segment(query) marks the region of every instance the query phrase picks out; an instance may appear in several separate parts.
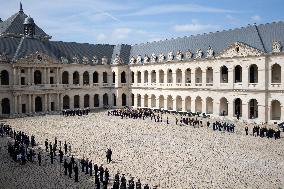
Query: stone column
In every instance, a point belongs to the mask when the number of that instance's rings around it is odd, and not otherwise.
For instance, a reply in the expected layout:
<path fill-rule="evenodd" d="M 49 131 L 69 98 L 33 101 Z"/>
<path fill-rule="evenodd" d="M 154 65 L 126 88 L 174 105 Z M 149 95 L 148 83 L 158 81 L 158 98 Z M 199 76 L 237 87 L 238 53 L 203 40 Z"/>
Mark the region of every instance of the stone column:
<path fill-rule="evenodd" d="M 31 94 L 31 111 L 33 115 L 35 112 L 35 95 Z"/>
<path fill-rule="evenodd" d="M 233 112 L 234 112 L 233 107 L 233 103 L 229 102 L 228 103 L 228 116 L 229 118 L 233 118 L 234 117 Z"/>
<path fill-rule="evenodd" d="M 249 72 L 248 68 L 249 70 L 248 64 L 247 66 L 243 66 L 242 69 L 242 83 L 244 88 L 248 88 L 249 79 L 248 81 L 249 74 Z"/>
<path fill-rule="evenodd" d="M 19 106 L 18 107 L 18 113 L 21 114 L 22 114 L 22 101 L 21 97 L 22 97 L 20 93 L 18 101 Z"/>
<path fill-rule="evenodd" d="M 18 78 L 18 85 L 21 85 L 21 69 L 19 67 L 17 76 Z"/>
<path fill-rule="evenodd" d="M 176 76 L 176 72 L 172 72 L 172 80 L 173 86 L 176 86 L 176 81 L 177 83 Z"/>
<path fill-rule="evenodd" d="M 13 84 L 16 85 L 17 85 L 17 69 L 15 68 L 13 68 Z"/>
<path fill-rule="evenodd" d="M 16 94 L 14 94 L 14 114 L 18 114 L 18 106 L 17 101 L 18 95 Z"/>
<path fill-rule="evenodd" d="M 92 86 L 93 86 L 93 73 L 90 73 L 89 76 L 89 85 Z"/>
<path fill-rule="evenodd" d="M 56 79 L 56 83 L 58 86 L 59 82 L 59 68 L 56 68 L 56 77 L 55 75 Z"/>
<path fill-rule="evenodd" d="M 27 79 L 28 85 L 31 85 L 31 74 L 32 76 L 31 72 L 31 68 L 28 68 L 28 72 Z"/>
<path fill-rule="evenodd" d="M 185 99 L 182 99 L 182 111 L 184 112 L 188 111 L 186 109 L 186 103 Z"/>
<path fill-rule="evenodd" d="M 31 98 L 31 94 L 28 94 L 28 111 L 26 112 L 31 113 L 32 113 L 32 103 L 31 100 L 32 102 Z"/>
<path fill-rule="evenodd" d="M 195 78 L 196 80 L 195 75 L 195 69 L 191 70 L 191 86 L 195 87 Z M 192 110 L 192 112 L 193 112 L 193 111 Z"/>
<path fill-rule="evenodd" d="M 84 108 L 84 95 L 80 95 L 79 98 L 80 100 L 79 101 L 80 105 L 79 106 L 81 109 Z"/>
<path fill-rule="evenodd" d="M 73 73 L 69 73 L 68 76 L 68 84 L 71 85 L 69 84 L 73 85 Z"/>
<path fill-rule="evenodd" d="M 206 113 L 206 102 L 207 104 L 206 100 L 207 99 L 202 99 L 202 113 Z"/>
<path fill-rule="evenodd" d="M 137 72 L 134 72 L 134 86 L 136 86 L 138 82 L 138 76 Z"/>
<path fill-rule="evenodd" d="M 167 95 L 164 99 L 164 109 L 168 110 Z"/>
<path fill-rule="evenodd" d="M 213 102 L 213 114 L 217 116 L 220 116 L 220 102 L 214 99 Z"/>
<path fill-rule="evenodd" d="M 58 74 L 59 80 L 59 84 L 62 84 L 62 68 L 59 68 L 59 76 Z"/>
<path fill-rule="evenodd" d="M 50 84 L 50 68 L 47 68 L 47 73 L 46 84 Z"/>
<path fill-rule="evenodd" d="M 167 71 L 168 70 L 164 71 L 164 83 L 166 87 L 167 82 L 168 84 L 167 77 Z"/>
<path fill-rule="evenodd" d="M 34 85 L 34 72 L 35 72 L 34 68 L 31 68 L 32 74 L 30 75 L 31 79 L 31 85 Z"/>
<path fill-rule="evenodd" d="M 44 109 L 43 110 L 45 114 L 48 110 L 47 105 L 48 105 L 47 98 L 48 98 L 47 95 L 49 94 L 44 94 Z"/>
<path fill-rule="evenodd" d="M 151 96 L 148 96 L 148 107 L 151 108 L 152 108 L 152 100 Z"/>
<path fill-rule="evenodd" d="M 206 80 L 206 68 L 204 72 L 204 70 L 202 70 L 202 86 L 206 86 L 207 81 Z"/>
<path fill-rule="evenodd" d="M 60 94 L 58 93 L 56 94 L 57 98 L 56 109 L 58 111 L 60 111 L 61 107 L 60 102 Z"/>
<path fill-rule="evenodd" d="M 91 110 L 92 109 L 94 108 L 94 95 L 89 95 L 90 100 L 89 98 L 90 102 L 89 106 Z"/>
<path fill-rule="evenodd" d="M 137 95 L 134 94 L 134 108 L 137 108 L 138 106 L 138 102 Z"/>
<path fill-rule="evenodd" d="M 43 84 L 47 84 L 47 73 L 46 69 L 48 69 L 44 67 L 43 70 Z"/>
<path fill-rule="evenodd" d="M 69 98 L 70 96 L 70 109 L 74 109 L 74 95 L 70 95 Z"/>
<path fill-rule="evenodd" d="M 156 108 L 158 108 L 159 110 L 160 104 L 159 97 L 157 97 L 156 100 Z"/>
<path fill-rule="evenodd" d="M 195 107 L 195 98 L 197 97 L 192 97 L 191 100 L 191 112 L 195 113 L 196 112 Z"/>
<path fill-rule="evenodd" d="M 185 74 L 186 70 L 182 70 L 182 78 L 181 82 L 182 86 L 185 86 Z"/>
<path fill-rule="evenodd" d="M 173 105 L 172 109 L 175 111 L 177 111 L 177 103 L 175 98 L 173 98 Z"/>
<path fill-rule="evenodd" d="M 83 73 L 80 73 L 79 71 L 79 82 L 80 86 L 83 86 Z"/>

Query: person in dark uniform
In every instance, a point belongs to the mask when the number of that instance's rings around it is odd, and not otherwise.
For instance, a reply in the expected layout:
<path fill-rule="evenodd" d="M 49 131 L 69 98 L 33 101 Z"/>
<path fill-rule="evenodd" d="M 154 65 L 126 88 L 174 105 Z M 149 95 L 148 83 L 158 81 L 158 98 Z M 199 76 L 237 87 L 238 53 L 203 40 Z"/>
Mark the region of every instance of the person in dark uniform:
<path fill-rule="evenodd" d="M 42 156 L 41 158 L 41 153 L 39 151 L 38 156 L 39 167 L 40 165 L 41 167 Z"/>
<path fill-rule="evenodd" d="M 78 169 L 77 162 L 74 167 L 75 181 L 75 182 L 79 182 L 78 179 Z"/>
<path fill-rule="evenodd" d="M 136 183 L 136 189 L 142 189 L 141 183 L 139 178 L 138 181 Z"/>
<path fill-rule="evenodd" d="M 103 182 L 104 169 L 102 164 L 99 168 L 99 173 L 100 171 L 99 175 L 100 173 L 100 181 Z"/>
<path fill-rule="evenodd" d="M 64 146 L 65 154 L 67 154 L 67 144 L 65 140 Z"/>
<path fill-rule="evenodd" d="M 85 165 L 85 161 L 84 157 L 82 158 L 80 164 L 81 162 L 82 172 L 84 172 Z"/>
<path fill-rule="evenodd" d="M 129 181 L 128 185 L 128 189 L 134 189 L 135 185 L 134 181 L 134 177 L 132 177 Z"/>
<path fill-rule="evenodd" d="M 45 143 L 46 153 L 48 150 L 48 138 L 47 140 L 46 138 Z"/>
<path fill-rule="evenodd" d="M 64 175 L 67 175 L 68 164 L 65 158 L 64 160 Z"/>
<path fill-rule="evenodd" d="M 85 174 L 89 174 L 89 161 L 90 160 L 86 159 L 85 164 L 86 170 Z"/>
<path fill-rule="evenodd" d="M 93 176 L 92 172 L 93 168 L 92 160 L 90 161 L 88 166 L 90 170 L 89 169 L 90 175 L 91 176 Z"/>
<path fill-rule="evenodd" d="M 72 160 L 70 160 L 72 164 L 72 168 L 74 168 L 75 160 L 72 154 L 71 159 Z"/>
<path fill-rule="evenodd" d="M 106 168 L 105 171 L 105 180 L 108 185 L 109 179 L 109 175 L 110 177 L 108 168 Z"/>
<path fill-rule="evenodd" d="M 110 163 L 112 161 L 111 158 L 112 154 L 112 150 L 109 148 L 108 150 L 107 148 L 106 155 L 107 159 L 107 163 Z"/>
<path fill-rule="evenodd" d="M 72 168 L 72 163 L 71 160 L 68 164 L 68 168 L 69 178 L 72 178 L 72 172 L 73 166 Z"/>
<path fill-rule="evenodd" d="M 248 134 L 248 127 L 246 125 L 245 130 L 247 136 Z"/>
<path fill-rule="evenodd" d="M 53 160 L 54 156 L 53 157 L 53 152 L 51 150 L 50 156 L 51 160 L 51 164 L 53 164 Z"/>
<path fill-rule="evenodd" d="M 60 163 L 64 162 L 63 161 L 63 155 L 64 155 L 62 150 L 61 149 L 60 147 L 59 151 Z"/>
<path fill-rule="evenodd" d="M 99 175 L 98 174 L 98 167 L 96 163 L 94 166 L 95 176 Z"/>
<path fill-rule="evenodd" d="M 144 187 L 144 189 L 150 189 L 147 183 Z"/>
<path fill-rule="evenodd" d="M 124 173 L 121 178 L 121 182 L 120 189 L 126 189 L 126 179 L 124 175 Z"/>

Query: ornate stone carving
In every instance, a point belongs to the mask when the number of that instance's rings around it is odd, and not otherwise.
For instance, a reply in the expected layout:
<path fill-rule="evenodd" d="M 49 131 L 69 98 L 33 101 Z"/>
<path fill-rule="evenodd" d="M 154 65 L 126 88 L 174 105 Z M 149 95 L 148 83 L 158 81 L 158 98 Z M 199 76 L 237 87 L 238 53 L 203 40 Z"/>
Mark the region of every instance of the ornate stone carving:
<path fill-rule="evenodd" d="M 114 59 L 113 64 L 122 64 L 122 60 L 118 54 L 116 54 L 116 57 Z"/>
<path fill-rule="evenodd" d="M 70 63 L 69 62 L 67 58 L 65 57 L 61 57 L 60 60 L 61 58 L 61 63 L 66 64 Z"/>
<path fill-rule="evenodd" d="M 155 63 L 157 60 L 157 56 L 153 53 L 151 56 L 151 63 Z"/>
<path fill-rule="evenodd" d="M 40 52 L 36 52 L 36 53 L 28 55 L 23 58 L 20 59 L 16 61 L 17 63 L 32 64 L 44 64 L 59 63 L 59 61 L 55 59 L 54 59 L 47 55 Z"/>
<path fill-rule="evenodd" d="M 282 49 L 281 43 L 278 41 L 273 41 L 272 46 L 272 52 L 275 53 L 280 53 Z"/>
<path fill-rule="evenodd" d="M 183 55 L 181 51 L 179 49 L 177 52 L 176 58 L 178 61 L 182 61 L 183 59 Z"/>
<path fill-rule="evenodd" d="M 150 58 L 146 55 L 145 54 L 143 63 L 146 64 L 150 62 Z"/>
<path fill-rule="evenodd" d="M 9 60 L 8 55 L 6 53 L 2 53 L 0 56 L 0 61 L 4 62 L 8 62 Z"/>
<path fill-rule="evenodd" d="M 130 59 L 130 64 L 135 64 L 136 60 L 134 56 L 133 55 Z"/>
<path fill-rule="evenodd" d="M 263 52 L 246 44 L 238 42 L 236 42 L 225 49 L 219 54 L 217 58 L 225 58 L 240 57 L 255 56 L 259 56 L 263 54 Z"/>
<path fill-rule="evenodd" d="M 141 64 L 142 62 L 142 56 L 140 55 L 138 55 L 136 61 L 137 64 Z"/>
<path fill-rule="evenodd" d="M 108 60 L 106 56 L 105 55 L 102 59 L 102 64 L 105 65 L 107 64 Z"/>
<path fill-rule="evenodd" d="M 165 55 L 162 53 L 160 53 L 159 58 L 158 62 L 159 61 L 160 62 L 164 62 L 165 58 Z"/>
<path fill-rule="evenodd" d="M 210 45 L 208 49 L 207 48 L 207 53 L 206 58 L 213 58 L 214 56 L 214 52 L 212 48 L 211 47 Z"/>
<path fill-rule="evenodd" d="M 95 56 L 94 55 L 92 60 L 93 64 L 98 64 L 98 58 Z"/>
<path fill-rule="evenodd" d="M 200 49 L 199 48 L 196 52 L 196 56 L 195 59 L 201 59 L 203 54 L 202 50 Z"/>
<path fill-rule="evenodd" d="M 168 54 L 168 61 L 173 61 L 174 59 L 174 55 L 172 51 L 171 50 Z"/>
<path fill-rule="evenodd" d="M 76 56 L 75 56 L 72 58 L 73 62 L 74 63 L 79 64 L 79 58 Z"/>
<path fill-rule="evenodd" d="M 82 60 L 83 64 L 89 64 L 89 60 L 88 57 L 84 56 L 83 56 Z"/>
<path fill-rule="evenodd" d="M 189 48 L 186 53 L 186 59 L 188 59 L 188 60 L 192 58 L 193 54 Z"/>

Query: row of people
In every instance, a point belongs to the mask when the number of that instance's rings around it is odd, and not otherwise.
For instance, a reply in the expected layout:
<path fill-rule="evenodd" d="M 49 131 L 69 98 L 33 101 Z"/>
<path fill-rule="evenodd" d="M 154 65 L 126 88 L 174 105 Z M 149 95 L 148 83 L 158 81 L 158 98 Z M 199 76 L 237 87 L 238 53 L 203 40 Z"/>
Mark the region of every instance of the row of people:
<path fill-rule="evenodd" d="M 69 110 L 64 110 L 62 111 L 62 115 L 67 117 L 69 116 L 73 116 L 78 115 L 76 116 L 88 115 L 90 111 L 90 110 L 89 108 L 85 108 L 83 109 L 77 109 L 71 110 L 67 109 Z"/>

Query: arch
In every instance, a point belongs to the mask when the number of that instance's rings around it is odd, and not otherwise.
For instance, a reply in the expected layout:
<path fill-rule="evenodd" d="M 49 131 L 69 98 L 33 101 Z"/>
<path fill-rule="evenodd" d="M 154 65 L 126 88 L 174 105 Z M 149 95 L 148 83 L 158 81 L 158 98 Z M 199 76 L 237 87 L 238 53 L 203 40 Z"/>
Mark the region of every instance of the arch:
<path fill-rule="evenodd" d="M 122 106 L 127 106 L 127 98 L 126 94 L 123 93 L 122 96 Z"/>
<path fill-rule="evenodd" d="M 182 70 L 181 69 L 177 69 L 176 72 L 176 83 L 182 83 Z"/>
<path fill-rule="evenodd" d="M 93 74 L 93 83 L 98 83 L 99 81 L 99 75 L 97 71 L 96 70 Z"/>
<path fill-rule="evenodd" d="M 202 71 L 200 67 L 199 67 L 195 69 L 195 83 L 202 83 Z"/>
<path fill-rule="evenodd" d="M 80 81 L 79 76 L 79 72 L 75 71 L 73 74 L 73 84 L 78 85 L 79 83 L 79 79 Z"/>
<path fill-rule="evenodd" d="M 144 107 L 148 107 L 148 98 L 149 98 L 147 94 L 145 94 L 144 97 Z"/>
<path fill-rule="evenodd" d="M 240 98 L 236 98 L 234 101 L 234 116 L 237 116 L 239 114 L 240 117 L 242 117 L 242 100 Z"/>
<path fill-rule="evenodd" d="M 228 83 L 228 69 L 225 65 L 221 67 L 220 70 L 220 83 Z"/>
<path fill-rule="evenodd" d="M 114 72 L 112 72 L 112 83 L 115 83 L 116 77 L 116 73 Z"/>
<path fill-rule="evenodd" d="M 157 71 L 153 70 L 151 72 L 151 83 L 156 83 L 156 72 Z"/>
<path fill-rule="evenodd" d="M 116 94 L 113 93 L 112 95 L 113 101 L 113 106 L 116 106 L 116 97 L 117 99 Z"/>
<path fill-rule="evenodd" d="M 272 101 L 271 102 L 271 120 L 280 120 L 281 118 L 281 104 L 278 100 L 274 100 Z"/>
<path fill-rule="evenodd" d="M 90 81 L 89 83 L 89 72 L 87 71 L 86 70 L 83 74 L 83 84 L 85 85 L 89 85 Z"/>
<path fill-rule="evenodd" d="M 167 98 L 167 110 L 173 110 L 173 98 L 170 94 Z"/>
<path fill-rule="evenodd" d="M 133 93 L 131 95 L 131 106 L 134 106 L 135 102 L 134 104 L 135 98 L 135 97 Z"/>
<path fill-rule="evenodd" d="M 196 114 L 197 112 L 202 113 L 202 100 L 200 96 L 197 96 L 195 100 L 195 110 Z"/>
<path fill-rule="evenodd" d="M 99 107 L 100 103 L 99 98 L 99 94 L 95 94 L 94 97 L 94 107 Z"/>
<path fill-rule="evenodd" d="M 256 64 L 252 64 L 251 66 L 250 64 L 249 71 L 249 83 L 258 83 L 258 68 Z"/>
<path fill-rule="evenodd" d="M 34 73 L 34 83 L 35 85 L 42 84 L 42 74 L 40 70 L 36 70 Z"/>
<path fill-rule="evenodd" d="M 149 75 L 147 70 L 145 71 L 144 72 L 144 83 L 148 83 L 148 75 Z"/>
<path fill-rule="evenodd" d="M 107 72 L 103 72 L 103 83 L 108 83 L 108 76 Z"/>
<path fill-rule="evenodd" d="M 271 68 L 271 83 L 281 83 L 281 66 L 278 64 L 273 64 Z"/>
<path fill-rule="evenodd" d="M 176 111 L 182 111 L 182 100 L 181 96 L 177 96 L 176 99 Z"/>
<path fill-rule="evenodd" d="M 108 94 L 106 92 L 103 96 L 103 104 L 104 106 L 108 106 L 109 105 L 108 98 Z"/>
<path fill-rule="evenodd" d="M 62 84 L 69 84 L 69 73 L 66 71 L 65 70 L 62 74 Z"/>
<path fill-rule="evenodd" d="M 141 83 L 141 72 L 139 70 L 137 73 L 137 82 L 140 83 Z"/>
<path fill-rule="evenodd" d="M 135 79 L 135 75 L 133 71 L 131 71 L 131 83 L 134 83 Z"/>
<path fill-rule="evenodd" d="M 2 70 L 0 74 L 1 82 L 0 84 L 3 85 L 9 85 L 9 72 L 6 70 Z"/>
<path fill-rule="evenodd" d="M 3 100 L 2 98 L 1 104 L 2 110 L 2 114 L 10 114 L 11 110 L 10 112 L 10 100 L 8 98 L 4 98 Z"/>
<path fill-rule="evenodd" d="M 211 84 L 212 83 L 213 85 L 213 68 L 212 67 L 208 67 L 206 70 L 206 83 L 210 83 Z"/>
<path fill-rule="evenodd" d="M 137 106 L 140 107 L 141 107 L 141 95 L 139 94 L 137 94 Z"/>
<path fill-rule="evenodd" d="M 42 98 L 39 96 L 38 95 L 35 99 L 35 112 L 42 112 L 42 108 L 43 110 L 42 105 Z"/>
<path fill-rule="evenodd" d="M 160 83 L 164 83 L 164 71 L 163 70 L 159 70 L 159 81 Z"/>
<path fill-rule="evenodd" d="M 121 74 L 121 83 L 126 83 L 127 82 L 126 78 L 126 74 L 124 70 Z"/>
<path fill-rule="evenodd" d="M 223 96 L 220 100 L 220 108 L 219 115 L 223 116 L 227 116 L 228 114 L 228 100 L 224 97 Z"/>
<path fill-rule="evenodd" d="M 85 96 L 84 94 L 84 108 L 90 107 L 90 97 L 87 93 Z"/>
<path fill-rule="evenodd" d="M 156 97 L 153 93 L 151 96 L 151 108 L 155 108 L 156 106 Z"/>
<path fill-rule="evenodd" d="M 258 101 L 255 99 L 250 99 L 249 102 L 249 119 L 253 119 L 258 118 Z"/>
<path fill-rule="evenodd" d="M 206 100 L 206 114 L 213 114 L 213 99 L 211 97 L 207 97 Z"/>
<path fill-rule="evenodd" d="M 74 98 L 74 108 L 80 108 L 80 99 L 79 95 L 75 95 Z"/>
<path fill-rule="evenodd" d="M 187 112 L 191 112 L 191 97 L 189 96 L 188 95 L 185 99 L 185 108 Z"/>
<path fill-rule="evenodd" d="M 239 65 L 238 65 L 234 67 L 234 83 L 241 83 L 242 81 L 242 67 Z"/>
<path fill-rule="evenodd" d="M 173 70 L 169 69 L 167 71 L 167 83 L 172 83 L 173 81 L 172 71 Z"/>
<path fill-rule="evenodd" d="M 188 67 L 185 71 L 185 82 L 187 83 L 191 83 L 191 69 L 189 68 Z"/>
<path fill-rule="evenodd" d="M 68 95 L 65 95 L 63 98 L 63 109 L 70 109 L 70 99 Z"/>
<path fill-rule="evenodd" d="M 161 108 L 165 108 L 164 105 L 164 97 L 165 96 L 161 95 L 159 97 L 159 106 L 160 110 Z"/>

